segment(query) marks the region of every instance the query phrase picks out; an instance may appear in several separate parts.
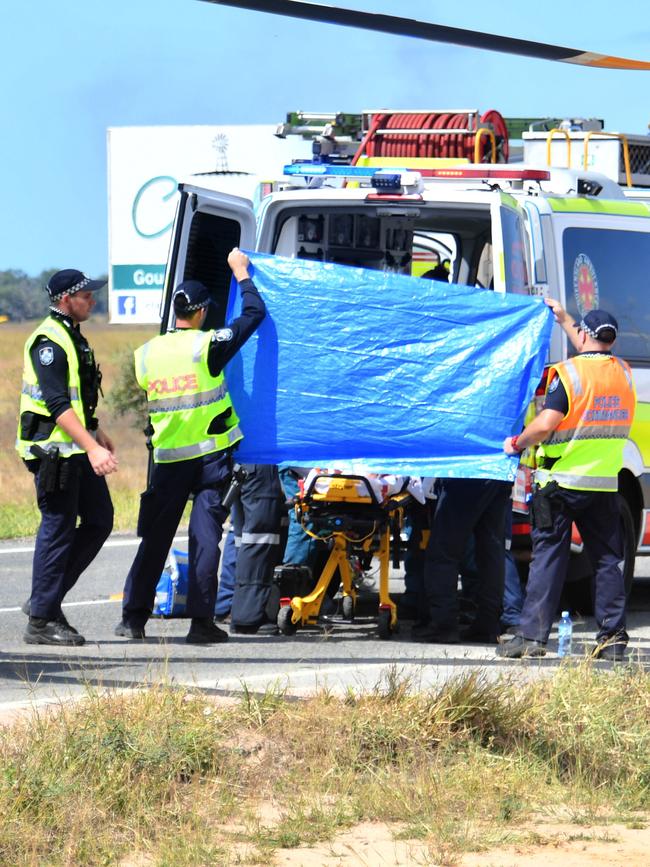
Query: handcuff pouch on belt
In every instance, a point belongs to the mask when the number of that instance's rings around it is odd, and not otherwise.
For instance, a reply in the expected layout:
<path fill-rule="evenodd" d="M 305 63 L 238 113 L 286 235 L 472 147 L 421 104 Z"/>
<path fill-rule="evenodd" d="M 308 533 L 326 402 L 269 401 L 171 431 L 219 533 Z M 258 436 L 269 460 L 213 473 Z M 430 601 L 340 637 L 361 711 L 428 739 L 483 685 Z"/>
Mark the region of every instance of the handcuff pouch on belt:
<path fill-rule="evenodd" d="M 530 505 L 531 518 L 531 522 L 534 528 L 539 530 L 550 529 L 553 525 L 553 515 L 552 500 L 556 495 L 559 488 L 557 481 L 551 481 L 542 488 L 537 483 L 533 487 L 533 494 Z"/>
<path fill-rule="evenodd" d="M 240 497 L 241 491 L 241 486 L 248 476 L 246 469 L 240 463 L 235 463 L 232 468 L 232 473 L 230 485 L 222 500 L 222 504 L 225 509 L 229 510 L 235 501 Z"/>
<path fill-rule="evenodd" d="M 65 481 L 66 487 L 69 482 L 69 470 L 62 473 L 63 468 L 59 465 L 67 463 L 61 460 L 58 447 L 51 447 L 47 450 L 36 444 L 30 445 L 30 453 L 40 461 L 38 472 L 38 483 L 39 487 L 44 493 L 49 494 L 65 489 L 62 485 Z"/>

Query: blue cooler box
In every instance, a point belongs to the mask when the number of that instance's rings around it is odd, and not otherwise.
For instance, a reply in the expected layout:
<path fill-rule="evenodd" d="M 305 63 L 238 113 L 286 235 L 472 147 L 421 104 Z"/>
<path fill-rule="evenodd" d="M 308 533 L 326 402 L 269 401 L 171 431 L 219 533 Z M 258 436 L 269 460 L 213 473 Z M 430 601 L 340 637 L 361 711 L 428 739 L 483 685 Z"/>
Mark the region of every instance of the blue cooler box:
<path fill-rule="evenodd" d="M 157 585 L 152 616 L 167 617 L 184 617 L 186 612 L 188 587 L 188 552 L 177 549 L 172 549 Z"/>

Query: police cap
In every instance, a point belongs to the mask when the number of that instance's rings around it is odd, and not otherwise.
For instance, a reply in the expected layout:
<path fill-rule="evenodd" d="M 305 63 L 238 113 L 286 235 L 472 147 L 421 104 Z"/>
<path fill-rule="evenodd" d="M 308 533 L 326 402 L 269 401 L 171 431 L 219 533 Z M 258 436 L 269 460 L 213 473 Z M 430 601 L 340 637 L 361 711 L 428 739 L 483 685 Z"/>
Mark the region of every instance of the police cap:
<path fill-rule="evenodd" d="M 590 337 L 605 343 L 613 343 L 617 337 L 618 329 L 618 323 L 615 317 L 607 311 L 600 309 L 594 309 L 584 314 L 583 318 L 575 327 L 579 328 L 586 332 Z"/>
<path fill-rule="evenodd" d="M 209 290 L 204 284 L 197 280 L 187 280 L 180 283 L 174 291 L 172 298 L 175 312 L 179 314 L 194 312 L 213 303 Z"/>
<path fill-rule="evenodd" d="M 51 277 L 46 287 L 49 296 L 51 301 L 55 301 L 60 300 L 65 294 L 72 295 L 80 291 L 89 291 L 94 292 L 106 285 L 107 280 L 92 280 L 86 276 L 83 272 L 75 269 L 66 269 L 57 272 Z"/>

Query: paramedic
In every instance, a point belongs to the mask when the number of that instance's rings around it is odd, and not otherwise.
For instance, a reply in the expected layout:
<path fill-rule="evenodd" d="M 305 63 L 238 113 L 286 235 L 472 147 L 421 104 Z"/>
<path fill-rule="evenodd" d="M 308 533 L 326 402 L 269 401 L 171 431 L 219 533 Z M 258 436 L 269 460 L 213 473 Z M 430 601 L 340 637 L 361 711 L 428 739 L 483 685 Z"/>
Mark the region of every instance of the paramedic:
<path fill-rule="evenodd" d="M 619 328 L 615 318 L 604 310 L 591 310 L 576 324 L 556 300 L 546 300 L 579 355 L 550 367 L 543 410 L 518 436 L 505 438 L 503 451 L 512 455 L 538 443 L 536 485 L 532 503 L 532 535 L 533 555 L 517 637 L 497 648 L 497 655 L 508 658 L 543 656 L 565 578 L 570 550 L 572 521 L 577 525 L 594 568 L 595 612 L 598 629 L 594 657 L 619 661 L 625 658 L 627 641 L 624 579 L 620 564 L 623 559 L 623 543 L 617 491 L 624 447 L 634 416 L 636 397 L 630 367 L 610 352 Z"/>
<path fill-rule="evenodd" d="M 424 592 L 426 597 L 428 621 L 413 626 L 412 636 L 415 641 L 438 643 L 457 643 L 462 640 L 496 644 L 500 629 L 499 622 L 503 596 L 505 561 L 505 534 L 506 512 L 510 502 L 511 483 L 492 479 L 446 478 L 436 482 L 437 502 L 425 556 L 424 576 Z M 474 536 L 475 556 L 480 580 L 477 587 L 476 599 L 477 607 L 475 620 L 461 633 L 458 628 L 459 608 L 457 585 L 462 562 L 472 535 Z"/>
<path fill-rule="evenodd" d="M 241 539 L 237 555 L 234 592 L 232 600 L 230 632 L 234 634 L 280 634 L 276 624 L 277 611 L 272 618 L 267 611 L 275 566 L 281 561 L 284 548 L 281 531 L 283 516 L 287 522 L 285 501 L 276 466 L 259 464 L 242 464 L 243 476 L 239 491 L 239 500 L 233 504 L 233 521 L 236 535 Z"/>
<path fill-rule="evenodd" d="M 223 368 L 258 327 L 265 315 L 265 305 L 249 276 L 249 258 L 235 247 L 227 260 L 242 293 L 242 313 L 225 328 L 201 331 L 211 300 L 209 290 L 197 280 L 185 280 L 175 290 L 172 298 L 176 320 L 175 328 L 149 341 L 135 352 L 137 382 L 146 391 L 152 428 L 153 466 L 149 488 L 142 494 L 137 530 L 142 539 L 125 583 L 122 618 L 114 634 L 133 639 L 145 638 L 145 626 L 153 607 L 157 583 L 189 495 L 194 494 L 189 530 L 187 616 L 192 619 L 186 642 L 193 644 L 219 643 L 227 640 L 227 634 L 213 623 L 222 526 L 228 514 L 221 501 L 230 481 L 232 448 L 242 437 L 224 378 Z"/>
<path fill-rule="evenodd" d="M 84 639 L 67 621 L 60 608 L 63 599 L 98 553 L 112 529 L 113 509 L 105 477 L 118 468 L 110 438 L 100 429 L 95 414 L 100 389 L 101 375 L 91 348 L 80 330 L 80 324 L 88 319 L 95 305 L 93 293 L 107 284 L 105 280 L 91 280 L 78 270 L 68 269 L 53 274 L 47 286 L 51 313 L 27 338 L 24 351 L 24 365 L 19 424 L 16 446 L 28 469 L 33 473 L 41 522 L 36 539 L 33 566 L 31 597 L 22 608 L 30 616 L 24 636 L 25 643 L 70 646 L 83 645 Z"/>

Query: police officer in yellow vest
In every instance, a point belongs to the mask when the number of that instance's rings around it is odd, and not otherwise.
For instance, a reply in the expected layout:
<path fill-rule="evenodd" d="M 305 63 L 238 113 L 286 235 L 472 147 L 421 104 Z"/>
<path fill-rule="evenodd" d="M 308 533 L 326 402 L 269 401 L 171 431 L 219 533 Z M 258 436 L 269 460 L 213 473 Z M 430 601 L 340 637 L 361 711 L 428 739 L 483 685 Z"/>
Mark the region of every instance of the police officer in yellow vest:
<path fill-rule="evenodd" d="M 600 309 L 588 311 L 577 325 L 556 300 L 547 300 L 558 322 L 579 354 L 549 368 L 545 401 L 541 413 L 517 436 L 504 440 L 504 451 L 511 455 L 537 444 L 536 490 L 532 502 L 532 532 L 533 554 L 518 636 L 497 648 L 497 655 L 508 658 L 543 656 L 564 583 L 570 551 L 572 521 L 576 523 L 595 571 L 595 613 L 598 629 L 594 658 L 624 660 L 627 642 L 624 580 L 620 564 L 623 558 L 622 530 L 617 498 L 618 475 L 622 465 L 623 451 L 634 417 L 636 395 L 629 365 L 611 352 L 619 326 L 612 314 Z"/>
<path fill-rule="evenodd" d="M 32 332 L 25 343 L 23 378 L 16 448 L 34 477 L 41 520 L 34 553 L 31 598 L 22 608 L 30 618 L 23 638 L 27 643 L 72 646 L 84 644 L 84 639 L 68 622 L 61 610 L 62 600 L 97 554 L 111 531 L 113 522 L 113 508 L 104 476 L 118 469 L 111 439 L 100 429 L 95 415 L 101 379 L 91 348 L 80 330 L 80 324 L 88 319 L 95 304 L 93 293 L 104 286 L 106 281 L 90 279 L 77 269 L 66 269 L 53 275 L 46 288 L 51 302 L 50 315 Z"/>
<path fill-rule="evenodd" d="M 156 586 L 189 495 L 194 495 L 189 531 L 187 616 L 192 619 L 186 642 L 196 644 L 221 643 L 229 636 L 213 622 L 222 525 L 228 515 L 221 502 L 231 476 L 231 450 L 242 437 L 222 369 L 258 327 L 265 315 L 265 305 L 249 275 L 249 259 L 235 247 L 227 259 L 242 294 L 242 314 L 223 329 L 201 331 L 211 300 L 209 290 L 197 280 L 182 281 L 173 293 L 176 328 L 143 344 L 135 353 L 136 378 L 146 393 L 152 427 L 153 469 L 148 490 L 142 495 L 138 526 L 142 540 L 125 583 L 122 617 L 114 632 L 119 636 L 135 639 L 145 638 L 145 625 L 153 609 Z"/>

